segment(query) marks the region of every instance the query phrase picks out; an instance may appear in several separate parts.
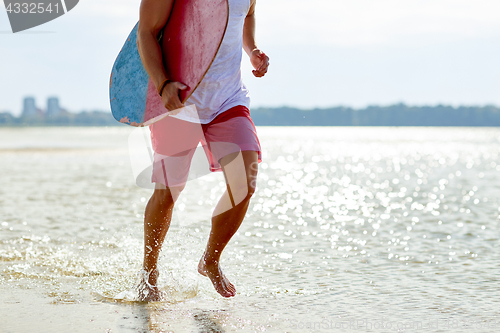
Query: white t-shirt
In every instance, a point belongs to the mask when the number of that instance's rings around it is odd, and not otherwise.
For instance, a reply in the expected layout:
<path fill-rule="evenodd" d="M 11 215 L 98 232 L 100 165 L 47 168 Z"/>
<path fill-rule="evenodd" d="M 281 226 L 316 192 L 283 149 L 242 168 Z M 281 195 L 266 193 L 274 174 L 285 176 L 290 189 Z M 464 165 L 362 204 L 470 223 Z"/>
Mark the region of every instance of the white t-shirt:
<path fill-rule="evenodd" d="M 250 7 L 250 0 L 228 0 L 229 4 L 229 19 L 226 31 L 217 54 L 211 66 L 202 81 L 194 92 L 184 104 L 187 106 L 194 104 L 196 108 L 189 107 L 184 109 L 175 116 L 171 116 L 182 120 L 204 124 L 206 124 L 213 120 L 217 115 L 235 106 L 242 105 L 249 108 L 250 104 L 250 100 L 249 91 L 242 81 L 241 76 L 242 46 L 243 48 L 243 26 Z"/>

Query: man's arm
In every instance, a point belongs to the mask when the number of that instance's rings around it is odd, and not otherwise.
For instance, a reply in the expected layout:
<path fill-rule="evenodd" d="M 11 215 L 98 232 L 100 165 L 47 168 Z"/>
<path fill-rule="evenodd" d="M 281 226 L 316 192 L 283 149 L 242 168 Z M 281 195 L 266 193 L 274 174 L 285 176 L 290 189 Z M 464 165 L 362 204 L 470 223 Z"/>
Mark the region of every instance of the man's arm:
<path fill-rule="evenodd" d="M 245 51 L 249 56 L 254 69 L 252 72 L 256 77 L 260 77 L 264 76 L 267 72 L 269 64 L 269 57 L 258 48 L 255 39 L 255 25 L 256 27 L 255 12 L 256 0 L 252 0 L 250 8 L 248 13 L 245 19 L 243 30 L 243 47 Z"/>
<path fill-rule="evenodd" d="M 143 64 L 150 77 L 157 88 L 168 78 L 163 63 L 163 59 L 161 47 L 157 39 L 158 34 L 163 29 L 167 22 L 171 12 L 174 0 L 142 0 L 140 7 L 140 15 L 137 38 L 138 50 Z M 178 95 L 179 89 L 186 89 L 186 86 L 178 82 L 171 82 L 166 85 L 161 94 L 164 105 L 168 110 L 174 110 L 184 106 L 181 102 Z"/>

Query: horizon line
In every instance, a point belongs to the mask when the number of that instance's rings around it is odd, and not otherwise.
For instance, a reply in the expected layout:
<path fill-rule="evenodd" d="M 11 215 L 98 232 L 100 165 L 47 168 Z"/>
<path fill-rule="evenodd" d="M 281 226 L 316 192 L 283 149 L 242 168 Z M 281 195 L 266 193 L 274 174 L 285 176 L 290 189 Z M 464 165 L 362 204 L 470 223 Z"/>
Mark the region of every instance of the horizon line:
<path fill-rule="evenodd" d="M 340 104 L 335 106 L 323 107 L 312 107 L 307 109 L 302 107 L 288 105 L 276 106 L 259 106 L 249 108 L 251 109 L 281 109 L 285 108 L 294 109 L 301 111 L 327 110 L 332 109 L 339 109 L 339 108 L 355 110 L 363 110 L 371 108 L 385 108 L 397 106 L 402 106 L 412 108 L 420 108 L 429 107 L 433 108 L 440 107 L 447 107 L 455 109 L 464 108 L 482 108 L 491 107 L 500 109 L 500 106 L 491 103 L 483 104 L 460 104 L 457 106 L 450 104 L 439 103 L 435 104 L 407 104 L 403 102 L 387 104 L 369 104 L 364 107 L 357 107 L 342 105 Z M 103 110 L 105 109 L 83 109 L 79 111 L 72 111 L 65 108 L 60 109 L 72 114 L 76 114 L 86 112 L 96 112 L 111 113 L 111 109 Z M 9 113 L 14 116 L 17 114 L 9 110 L 0 110 L 0 114 L 5 113 Z M 40 109 L 45 115 L 46 109 Z M 22 109 L 18 114 L 18 116 L 22 116 Z"/>

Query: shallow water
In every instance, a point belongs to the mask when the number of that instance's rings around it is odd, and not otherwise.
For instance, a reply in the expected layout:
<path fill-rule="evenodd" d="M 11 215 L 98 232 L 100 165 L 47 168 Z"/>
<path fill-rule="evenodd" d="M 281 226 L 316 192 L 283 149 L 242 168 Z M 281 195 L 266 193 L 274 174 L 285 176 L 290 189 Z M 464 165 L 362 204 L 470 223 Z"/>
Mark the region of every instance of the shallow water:
<path fill-rule="evenodd" d="M 488 128 L 257 127 L 263 152 L 256 192 L 242 226 L 225 251 L 222 262 L 226 274 L 237 287 L 238 296 L 227 300 L 217 295 L 209 281 L 195 271 L 209 233 L 211 211 L 225 187 L 221 172 L 190 181 L 178 201 L 160 262 L 160 285 L 167 295 L 164 303 L 136 303 L 133 289 L 142 258 L 142 226 L 144 209 L 152 190 L 136 187 L 126 145 L 131 128 L 44 128 L 0 129 L 0 301 L 0 332 L 50 331 L 157 332 L 275 332 L 374 331 L 492 332 L 500 329 L 500 274 L 499 235 L 500 161 L 499 157 L 500 129 Z"/>

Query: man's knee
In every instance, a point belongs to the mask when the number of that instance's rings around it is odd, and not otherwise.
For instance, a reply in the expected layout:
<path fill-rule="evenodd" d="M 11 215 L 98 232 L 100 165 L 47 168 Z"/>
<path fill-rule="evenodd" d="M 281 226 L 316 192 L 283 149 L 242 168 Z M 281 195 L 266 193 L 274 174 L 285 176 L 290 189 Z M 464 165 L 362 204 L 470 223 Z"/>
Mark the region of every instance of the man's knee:
<path fill-rule="evenodd" d="M 156 188 L 153 194 L 152 199 L 156 201 L 159 204 L 163 206 L 173 206 L 183 189 L 184 189 L 185 185 L 180 185 L 182 186 L 170 187 L 166 187 L 164 186 L 160 188 Z"/>
<path fill-rule="evenodd" d="M 256 190 L 257 184 L 257 182 L 258 162 L 254 162 L 250 164 L 250 171 L 247 175 L 248 197 L 252 197 Z"/>
<path fill-rule="evenodd" d="M 251 177 L 247 179 L 247 197 L 250 198 L 253 196 L 256 190 L 256 177 Z"/>
<path fill-rule="evenodd" d="M 256 188 L 255 181 L 247 178 L 246 184 L 244 180 L 237 184 L 229 185 L 228 184 L 228 188 L 232 196 L 232 201 L 233 199 L 235 206 L 244 201 L 249 201 L 255 192 Z"/>

